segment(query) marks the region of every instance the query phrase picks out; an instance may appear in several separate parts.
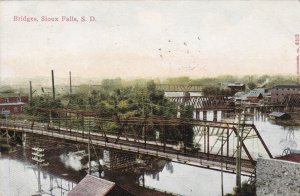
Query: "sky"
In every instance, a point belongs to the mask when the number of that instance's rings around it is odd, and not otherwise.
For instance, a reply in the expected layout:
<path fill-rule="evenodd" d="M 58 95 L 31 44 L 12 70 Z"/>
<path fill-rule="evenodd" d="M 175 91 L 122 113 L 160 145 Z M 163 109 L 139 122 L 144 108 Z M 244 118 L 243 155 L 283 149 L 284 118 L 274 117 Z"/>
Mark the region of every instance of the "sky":
<path fill-rule="evenodd" d="M 258 74 L 296 74 L 296 63 L 297 47 L 294 42 L 296 34 L 300 34 L 300 1 L 294 1 L 225 1 L 115 1 L 14 1 L 0 1 L 0 80 L 50 76 L 52 68 L 58 77 L 68 77 L 68 72 L 72 71 L 72 76 L 87 78 L 109 78 L 120 77 L 124 78 L 143 77 L 168 77 L 179 76 L 202 77 L 230 74 L 235 75 Z M 35 17 L 40 21 L 34 22 L 14 21 L 15 16 Z M 59 18 L 58 22 L 45 22 L 40 20 L 42 16 Z M 63 16 L 72 16 L 77 18 L 79 22 L 69 22 L 61 21 Z M 87 19 L 92 15 L 97 21 L 80 22 L 82 15 Z"/>

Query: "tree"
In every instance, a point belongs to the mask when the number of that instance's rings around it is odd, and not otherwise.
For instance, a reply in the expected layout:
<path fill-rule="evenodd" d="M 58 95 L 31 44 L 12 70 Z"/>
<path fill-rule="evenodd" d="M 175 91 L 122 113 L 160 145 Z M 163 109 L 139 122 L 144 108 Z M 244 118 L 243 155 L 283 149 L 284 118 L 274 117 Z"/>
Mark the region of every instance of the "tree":
<path fill-rule="evenodd" d="M 193 125 L 192 126 L 189 122 L 185 121 L 183 124 L 183 139 L 184 147 L 188 147 L 191 148 L 195 145 L 193 145 L 194 141 L 193 140 L 194 136 Z M 180 118 L 189 119 L 191 119 L 193 116 L 194 107 L 192 106 L 185 106 L 184 108 L 181 112 Z"/>
<path fill-rule="evenodd" d="M 226 196 L 255 196 L 256 194 L 256 186 L 254 182 L 247 183 L 245 180 L 242 184 L 240 192 L 239 193 L 236 187 L 233 189 L 233 193 L 227 193 Z"/>
<path fill-rule="evenodd" d="M 247 85 L 250 90 L 252 90 L 256 88 L 258 86 L 253 82 L 249 82 Z"/>
<path fill-rule="evenodd" d="M 215 86 L 207 86 L 203 88 L 202 91 L 203 95 L 206 96 L 212 96 L 219 95 L 220 91 L 219 87 Z"/>

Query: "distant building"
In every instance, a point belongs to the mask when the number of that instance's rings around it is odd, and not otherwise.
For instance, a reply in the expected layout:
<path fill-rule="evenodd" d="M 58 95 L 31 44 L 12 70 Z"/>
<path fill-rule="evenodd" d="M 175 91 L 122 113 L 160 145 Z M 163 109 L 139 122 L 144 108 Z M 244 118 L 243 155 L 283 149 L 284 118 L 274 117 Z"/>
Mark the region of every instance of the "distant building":
<path fill-rule="evenodd" d="M 276 85 L 274 86 L 269 90 L 271 94 L 271 102 L 274 103 L 281 103 L 283 102 L 286 95 L 297 94 L 299 94 L 300 92 L 300 85 L 296 85 L 292 84 L 290 85 Z"/>
<path fill-rule="evenodd" d="M 250 91 L 251 92 L 257 92 L 261 94 L 262 94 L 263 97 L 267 96 L 269 93 L 268 89 L 266 88 L 256 88 Z"/>
<path fill-rule="evenodd" d="M 249 93 L 241 92 L 236 92 L 234 96 L 236 101 L 247 102 L 257 103 L 261 100 L 264 99 L 265 95 L 266 97 L 268 93 L 267 89 L 262 88 L 252 89 Z"/>
<path fill-rule="evenodd" d="M 221 85 L 222 88 L 226 88 L 230 89 L 233 94 L 237 92 L 244 91 L 245 91 L 245 84 L 237 82 L 223 82 Z"/>
<path fill-rule="evenodd" d="M 68 194 L 68 196 L 102 196 L 119 195 L 121 196 L 134 195 L 132 194 L 118 186 L 113 182 L 103 179 L 90 175 L 86 175 Z"/>
<path fill-rule="evenodd" d="M 250 91 L 246 96 L 248 101 L 253 103 L 257 103 L 261 100 L 263 99 L 263 95 L 259 92 L 255 91 Z"/>
<path fill-rule="evenodd" d="M 28 96 L 12 95 L 7 95 L 4 94 L 0 95 L 0 114 L 5 115 L 18 114 L 23 113 L 24 109 L 24 107 L 28 102 Z"/>
<path fill-rule="evenodd" d="M 244 92 L 238 92 L 234 94 L 234 98 L 235 102 L 243 102 L 247 101 L 247 97 L 245 96 L 248 95 Z"/>
<path fill-rule="evenodd" d="M 269 114 L 270 118 L 273 119 L 277 119 L 275 120 L 279 119 L 283 120 L 284 119 L 290 119 L 291 117 L 289 114 L 281 112 L 273 112 Z"/>

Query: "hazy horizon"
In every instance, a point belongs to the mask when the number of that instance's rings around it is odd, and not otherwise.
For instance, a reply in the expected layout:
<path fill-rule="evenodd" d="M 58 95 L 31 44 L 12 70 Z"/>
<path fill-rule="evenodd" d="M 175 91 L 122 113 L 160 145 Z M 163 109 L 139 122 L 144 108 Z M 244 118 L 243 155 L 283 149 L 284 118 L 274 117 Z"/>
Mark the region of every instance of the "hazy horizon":
<path fill-rule="evenodd" d="M 94 77 L 72 77 L 72 86 L 85 85 L 100 85 L 103 80 L 108 79 L 115 79 L 120 78 L 124 82 L 133 82 L 139 80 L 153 80 L 157 82 L 164 83 L 168 83 L 168 79 L 180 79 L 187 78 L 191 81 L 206 79 L 219 80 L 223 78 L 233 78 L 237 79 L 233 82 L 241 82 L 242 80 L 249 79 L 256 80 L 260 77 L 265 75 L 276 78 L 276 77 L 280 77 L 283 79 L 287 79 L 294 80 L 294 83 L 296 83 L 296 76 L 289 74 L 265 74 L 243 75 L 227 75 L 210 76 L 194 77 L 187 76 L 171 77 L 173 76 L 167 77 L 141 77 L 143 76 L 137 77 L 106 77 L 102 78 Z M 13 86 L 15 85 L 19 87 L 29 87 L 29 81 L 32 81 L 33 86 L 38 86 L 51 87 L 51 71 L 48 76 L 36 76 L 28 78 L 7 78 L 1 82 L 0 86 Z M 69 86 L 69 75 L 64 77 L 59 76 L 55 76 L 55 85 L 62 86 Z M 225 79 L 224 82 L 228 82 Z"/>
<path fill-rule="evenodd" d="M 0 1 L 0 81 L 15 80 L 23 78 L 50 77 L 50 71 L 54 68 L 56 77 L 63 77 L 68 78 L 68 74 L 71 70 L 73 77 L 90 78 L 161 78 L 187 76 L 194 78 L 213 77 L 220 75 L 243 75 L 264 74 L 275 75 L 279 74 L 296 76 L 296 55 L 295 34 L 300 34 L 300 5 L 299 1 L 277 2 L 260 2 L 232 1 L 228 2 L 188 1 L 86 1 L 41 2 L 33 1 Z M 51 17 L 72 16 L 79 18 L 83 16 L 92 16 L 96 18 L 96 22 L 83 23 L 63 22 L 19 22 L 13 21 L 14 16 L 40 17 L 45 16 Z"/>

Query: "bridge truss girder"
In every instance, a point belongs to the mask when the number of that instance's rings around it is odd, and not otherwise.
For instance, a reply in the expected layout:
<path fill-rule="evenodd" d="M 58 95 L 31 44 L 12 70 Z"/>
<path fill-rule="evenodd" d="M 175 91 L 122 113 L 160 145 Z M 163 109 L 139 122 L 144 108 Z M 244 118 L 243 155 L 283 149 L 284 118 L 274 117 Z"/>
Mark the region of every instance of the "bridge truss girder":
<path fill-rule="evenodd" d="M 137 149 L 136 153 L 141 153 L 141 149 L 150 151 L 155 151 L 157 154 L 162 153 L 184 157 L 185 160 L 198 160 L 199 164 L 203 160 L 217 162 L 223 162 L 227 165 L 235 166 L 236 152 L 236 139 L 238 135 L 237 123 L 230 123 L 206 121 L 191 119 L 183 119 L 152 116 L 148 117 L 133 117 L 125 119 L 119 119 L 103 118 L 97 114 L 85 113 L 81 111 L 74 111 L 57 109 L 45 110 L 47 109 L 40 110 L 47 114 L 49 118 L 47 122 L 41 123 L 37 118 L 32 118 L 32 122 L 23 123 L 16 122 L 12 123 L 11 127 L 18 127 L 34 130 L 41 130 L 45 132 L 51 132 L 51 134 L 61 134 L 70 136 L 82 139 L 89 138 L 107 144 L 112 144 L 122 146 L 126 146 Z M 256 159 L 250 151 L 246 141 L 256 139 L 263 147 L 268 157 L 272 156 L 257 130 L 255 126 L 251 124 L 244 124 L 244 136 L 242 140 L 243 155 L 242 160 L 242 167 L 255 169 Z M 194 134 L 194 147 L 184 146 L 179 145 L 179 140 L 175 143 L 165 138 L 166 133 L 172 133 L 172 127 L 180 126 L 181 136 L 185 138 L 186 126 L 192 126 Z M 117 121 L 120 125 L 114 132 L 108 132 L 105 127 Z M 160 138 L 156 138 L 154 131 L 156 131 L 160 134 Z M 5 121 L 1 121 L 1 127 L 5 126 Z M 51 117 L 54 113 L 57 118 Z M 143 135 L 143 128 L 145 134 Z"/>

